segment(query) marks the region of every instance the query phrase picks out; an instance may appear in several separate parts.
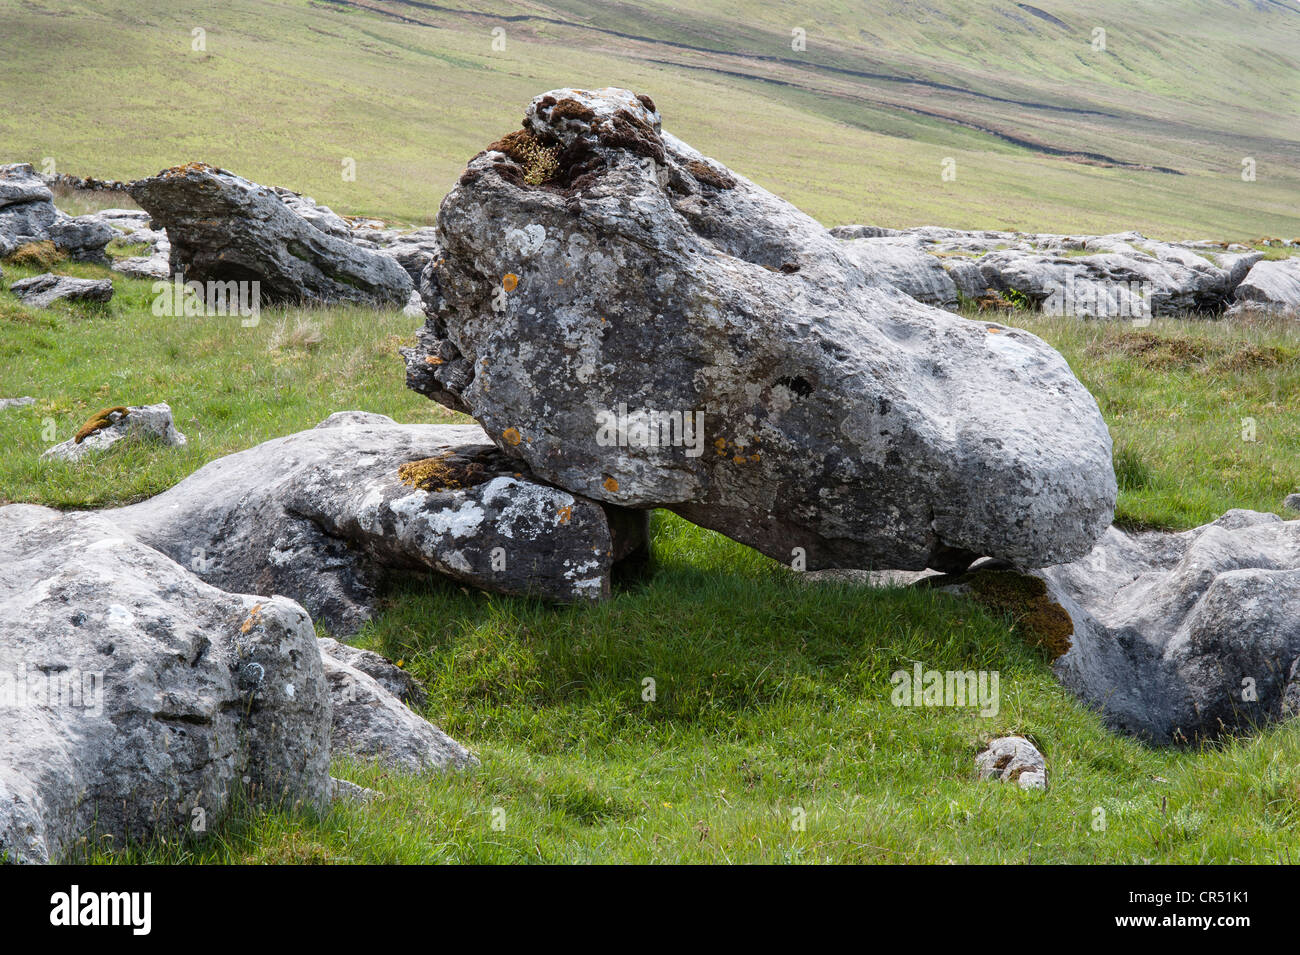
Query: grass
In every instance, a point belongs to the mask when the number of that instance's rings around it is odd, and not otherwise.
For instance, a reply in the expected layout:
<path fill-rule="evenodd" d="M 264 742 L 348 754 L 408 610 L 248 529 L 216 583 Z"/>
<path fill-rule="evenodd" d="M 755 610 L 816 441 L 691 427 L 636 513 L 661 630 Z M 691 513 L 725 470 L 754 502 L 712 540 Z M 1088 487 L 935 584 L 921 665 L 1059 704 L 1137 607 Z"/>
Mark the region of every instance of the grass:
<path fill-rule="evenodd" d="M 304 191 L 339 211 L 426 225 L 471 155 L 513 129 L 532 96 L 558 86 L 627 86 L 656 99 L 668 129 L 830 225 L 853 222 L 1101 233 L 1138 229 L 1156 237 L 1237 240 L 1298 234 L 1294 197 L 1300 187 L 1294 117 L 1300 109 L 1300 17 L 1269 4 L 1246 7 L 1226 18 L 1218 0 L 1180 0 L 1177 13 L 1153 0 L 1044 0 L 1043 7 L 1066 22 L 1065 29 L 1031 16 L 1010 0 L 945 0 L 941 13 L 912 4 L 874 4 L 869 16 L 849 0 L 815 0 L 797 7 L 730 1 L 593 4 L 588 0 L 447 5 L 359 0 L 229 0 L 219 5 L 182 0 L 0 0 L 0 35 L 17 37 L 0 60 L 0 89 L 25 109 L 0 111 L 1 161 L 55 161 L 57 170 L 129 180 L 190 159 L 209 161 L 260 181 Z M 809 31 L 807 51 L 790 50 L 792 19 Z M 1108 51 L 1092 52 L 1089 36 L 1096 25 L 1108 30 Z M 491 29 L 505 24 L 507 47 L 493 50 Z M 1256 160 L 1255 181 L 1241 180 L 1243 156 Z M 1082 153 L 1104 154 L 1124 164 L 1100 165 Z M 356 179 L 343 179 L 343 160 L 355 159 Z M 192 49 L 195 28 L 206 30 L 204 50 Z M 956 179 L 940 178 L 948 158 L 955 160 Z"/>
<path fill-rule="evenodd" d="M 425 715 L 480 754 L 482 768 L 448 776 L 409 776 L 339 759 L 333 772 L 383 793 L 368 805 L 339 804 L 327 812 L 243 808 L 200 839 L 113 848 L 87 841 L 71 858 L 95 862 L 1291 862 L 1300 825 L 1300 722 L 1272 728 L 1257 737 L 1186 750 L 1154 750 L 1110 733 L 1053 680 L 1046 657 L 1006 618 L 964 599 L 926 591 L 807 583 L 750 549 L 658 512 L 651 565 L 599 606 L 561 608 L 473 592 L 433 579 L 397 585 L 356 641 L 402 663 L 430 689 Z M 113 275 L 118 294 L 105 310 L 28 310 L 0 291 L 0 395 L 33 394 L 37 405 L 0 414 L 0 497 L 64 507 L 99 507 L 157 493 L 217 456 L 313 425 L 333 411 L 357 407 L 412 422 L 463 420 L 405 389 L 396 344 L 415 330 L 417 320 L 358 308 L 267 310 L 253 329 L 235 319 L 153 317 L 149 284 Z M 1300 416 L 1286 399 L 1297 392 L 1297 343 L 1291 325 L 1168 320 L 1140 330 L 1123 324 L 1046 319 L 1019 312 L 1009 319 L 1056 344 L 1096 396 L 1117 440 L 1121 521 L 1142 526 L 1188 527 L 1235 506 L 1275 509 L 1300 482 Z M 184 449 L 115 448 L 78 468 L 37 460 L 41 448 L 67 437 L 103 405 L 169 401 L 191 443 Z M 917 662 L 934 669 L 991 670 L 1000 674 L 1000 711 L 990 718 L 969 709 L 910 709 L 891 706 L 889 674 Z M 1051 789 L 1045 795 L 973 780 L 973 757 L 986 739 L 1008 732 L 1029 734 L 1048 756 Z M 1238 418 L 1250 412 L 1257 419 L 1257 442 L 1240 442 Z M 62 265 L 86 277 L 110 274 L 98 265 Z M 655 700 L 643 700 L 646 678 L 654 680 Z M 33 270 L 6 266 L 9 281 Z"/>

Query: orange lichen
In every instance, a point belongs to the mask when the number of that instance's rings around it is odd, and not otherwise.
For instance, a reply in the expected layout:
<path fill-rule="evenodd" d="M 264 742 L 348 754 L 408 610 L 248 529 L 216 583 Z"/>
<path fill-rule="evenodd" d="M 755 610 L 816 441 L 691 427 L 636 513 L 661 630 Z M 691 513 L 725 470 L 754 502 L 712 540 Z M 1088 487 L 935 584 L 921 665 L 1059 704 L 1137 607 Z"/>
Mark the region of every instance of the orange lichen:
<path fill-rule="evenodd" d="M 617 480 L 612 477 L 608 477 L 603 481 L 602 486 L 607 492 L 614 493 L 619 490 L 619 484 Z"/>
<path fill-rule="evenodd" d="M 430 365 L 440 365 L 444 363 L 444 360 L 442 358 L 435 356 L 428 356 L 425 358 L 425 362 Z"/>
<path fill-rule="evenodd" d="M 506 273 L 502 279 L 502 286 L 507 292 L 511 292 L 515 290 L 519 281 L 518 276 L 513 273 Z"/>
<path fill-rule="evenodd" d="M 111 417 L 114 413 L 126 418 L 129 414 L 129 410 L 121 405 L 102 409 L 89 419 L 85 423 L 75 436 L 74 443 L 79 444 L 92 435 L 110 426 L 114 423 Z"/>
<path fill-rule="evenodd" d="M 558 509 L 557 514 L 559 516 L 561 524 L 568 524 L 572 515 L 572 506 L 565 506 Z"/>
<path fill-rule="evenodd" d="M 258 602 L 250 609 L 248 618 L 244 622 L 241 627 L 241 633 L 247 634 L 256 626 L 260 625 L 262 604 Z"/>
<path fill-rule="evenodd" d="M 521 441 L 521 434 L 515 427 L 509 427 L 503 431 L 502 436 L 506 443 L 512 446 L 518 446 Z"/>

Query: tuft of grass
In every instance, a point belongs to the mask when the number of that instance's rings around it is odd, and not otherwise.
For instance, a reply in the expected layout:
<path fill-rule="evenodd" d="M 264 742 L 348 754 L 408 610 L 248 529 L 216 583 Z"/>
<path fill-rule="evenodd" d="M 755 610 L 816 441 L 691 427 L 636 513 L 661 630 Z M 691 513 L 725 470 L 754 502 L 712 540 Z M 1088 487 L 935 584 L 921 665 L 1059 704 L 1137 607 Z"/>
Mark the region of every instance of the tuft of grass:
<path fill-rule="evenodd" d="M 6 261 L 16 266 L 32 268 L 42 271 L 47 271 L 66 259 L 66 254 L 61 250 L 50 240 L 42 240 L 23 244 L 17 248 L 7 257 Z"/>

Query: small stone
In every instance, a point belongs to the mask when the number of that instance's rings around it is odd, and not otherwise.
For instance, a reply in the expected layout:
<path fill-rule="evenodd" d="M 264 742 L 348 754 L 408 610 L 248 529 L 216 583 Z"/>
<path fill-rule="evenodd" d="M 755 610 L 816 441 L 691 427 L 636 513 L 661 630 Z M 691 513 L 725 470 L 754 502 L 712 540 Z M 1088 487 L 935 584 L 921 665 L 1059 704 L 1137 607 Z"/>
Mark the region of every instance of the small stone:
<path fill-rule="evenodd" d="M 1022 736 L 1008 736 L 994 739 L 975 758 L 979 779 L 996 779 L 1002 782 L 1016 782 L 1021 789 L 1034 789 L 1045 790 L 1047 786 L 1047 770 L 1044 757 L 1030 741 Z"/>

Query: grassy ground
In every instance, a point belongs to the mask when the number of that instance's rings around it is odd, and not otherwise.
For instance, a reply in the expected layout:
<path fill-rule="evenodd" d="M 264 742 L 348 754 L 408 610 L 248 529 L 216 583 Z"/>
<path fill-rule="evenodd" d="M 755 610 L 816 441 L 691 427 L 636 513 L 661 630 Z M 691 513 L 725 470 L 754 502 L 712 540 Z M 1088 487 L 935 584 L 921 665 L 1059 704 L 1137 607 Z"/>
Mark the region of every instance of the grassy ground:
<path fill-rule="evenodd" d="M 340 760 L 333 772 L 384 793 L 370 806 L 339 805 L 323 816 L 286 811 L 241 811 L 201 842 L 159 844 L 111 852 L 89 843 L 76 855 L 93 861 L 364 862 L 382 861 L 1157 862 L 1292 861 L 1300 819 L 1300 724 L 1279 726 L 1256 738 L 1195 750 L 1155 751 L 1109 733 L 1053 681 L 1046 658 L 1021 637 L 1014 623 L 959 598 L 919 591 L 808 584 L 753 551 L 667 515 L 657 514 L 651 567 L 600 606 L 564 608 L 474 593 L 432 580 L 397 588 L 357 641 L 403 663 L 431 690 L 426 715 L 481 755 L 482 769 L 449 777 L 403 776 Z M 255 329 L 234 319 L 154 317 L 147 283 L 113 277 L 118 292 L 108 308 L 28 310 L 0 291 L 0 396 L 32 394 L 37 405 L 0 414 L 0 498 L 79 508 L 124 502 L 164 489 L 212 458 L 316 423 L 334 410 L 362 407 L 410 422 L 456 419 L 405 388 L 395 344 L 415 330 L 417 320 L 360 309 L 266 311 Z M 1274 509 L 1300 482 L 1300 415 L 1286 399 L 1298 391 L 1297 342 L 1291 326 L 1168 321 L 1144 328 L 1008 317 L 1054 342 L 1097 396 L 1120 450 L 1121 519 L 1136 524 L 1187 528 L 1234 506 Z M 36 461 L 41 449 L 70 435 L 99 406 L 168 401 L 191 444 L 184 450 L 115 449 L 76 469 Z M 919 661 L 927 668 L 998 671 L 1002 704 L 996 717 L 961 709 L 895 709 L 888 676 Z M 973 781 L 973 757 L 984 739 L 1009 732 L 1027 733 L 1048 756 L 1052 789 L 1043 795 Z M 1257 442 L 1240 441 L 1240 417 L 1255 416 Z M 60 267 L 87 277 L 109 274 L 95 265 Z M 8 281 L 35 271 L 6 265 Z M 646 678 L 655 682 L 655 700 L 642 699 Z"/>

